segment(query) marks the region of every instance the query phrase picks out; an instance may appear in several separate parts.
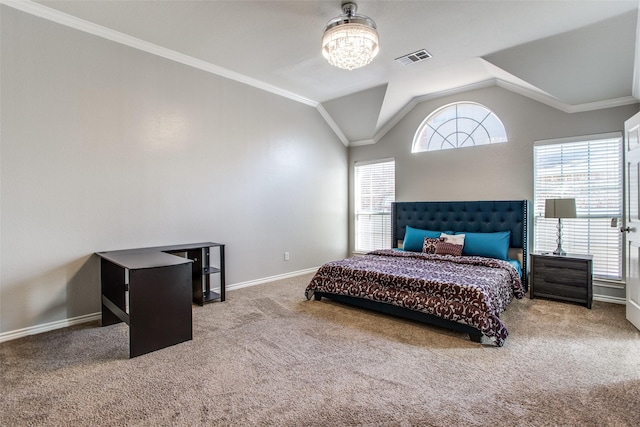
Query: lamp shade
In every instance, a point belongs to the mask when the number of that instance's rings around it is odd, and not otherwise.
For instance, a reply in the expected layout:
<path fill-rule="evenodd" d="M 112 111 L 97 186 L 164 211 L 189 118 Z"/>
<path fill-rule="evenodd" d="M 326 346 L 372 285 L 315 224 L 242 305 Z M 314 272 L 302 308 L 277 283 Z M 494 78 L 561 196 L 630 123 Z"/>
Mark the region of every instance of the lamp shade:
<path fill-rule="evenodd" d="M 545 199 L 545 218 L 576 218 L 576 204 L 574 198 L 566 198 L 562 199 Z"/>

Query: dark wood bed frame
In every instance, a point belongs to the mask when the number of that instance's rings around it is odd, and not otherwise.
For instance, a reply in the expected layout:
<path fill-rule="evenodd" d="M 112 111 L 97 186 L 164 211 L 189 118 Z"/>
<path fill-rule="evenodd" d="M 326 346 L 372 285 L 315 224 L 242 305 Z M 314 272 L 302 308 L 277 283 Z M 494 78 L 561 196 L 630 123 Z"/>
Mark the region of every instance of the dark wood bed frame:
<path fill-rule="evenodd" d="M 406 226 L 420 229 L 435 230 L 450 230 L 458 232 L 486 232 L 511 231 L 510 248 L 521 251 L 522 282 L 526 291 L 528 287 L 528 226 L 529 204 L 528 200 L 517 200 L 513 201 L 465 201 L 443 202 L 398 202 L 392 203 L 391 221 L 392 225 L 392 246 L 396 246 L 398 241 L 403 241 Z M 349 296 L 319 292 L 314 292 L 314 299 L 319 300 L 323 297 L 339 302 L 425 323 L 458 331 L 469 334 L 472 341 L 481 343 L 482 332 L 473 327 L 441 318 L 433 315 L 412 310 L 385 303 Z"/>

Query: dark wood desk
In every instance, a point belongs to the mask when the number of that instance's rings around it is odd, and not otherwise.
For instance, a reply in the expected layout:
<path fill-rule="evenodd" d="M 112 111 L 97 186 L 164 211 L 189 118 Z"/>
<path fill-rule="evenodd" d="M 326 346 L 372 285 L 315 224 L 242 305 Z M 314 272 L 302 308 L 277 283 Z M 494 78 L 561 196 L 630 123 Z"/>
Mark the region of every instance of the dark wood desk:
<path fill-rule="evenodd" d="M 224 301 L 224 264 L 218 269 L 209 267 L 209 248 L 219 246 L 221 262 L 224 263 L 224 245 L 211 242 L 102 252 L 97 253 L 101 260 L 102 327 L 122 322 L 129 324 L 130 357 L 138 356 L 192 339 L 192 300 L 203 305 L 203 297 L 210 296 L 210 300 Z M 221 273 L 221 290 L 220 295 L 209 291 L 209 274 Z M 173 255 L 185 252 L 186 257 Z"/>
<path fill-rule="evenodd" d="M 116 251 L 97 253 L 101 258 L 102 326 L 106 326 L 124 322 L 129 325 L 129 341 L 130 357 L 138 356 L 192 339 L 191 282 L 191 260 L 174 256 L 161 252 L 138 252 Z"/>

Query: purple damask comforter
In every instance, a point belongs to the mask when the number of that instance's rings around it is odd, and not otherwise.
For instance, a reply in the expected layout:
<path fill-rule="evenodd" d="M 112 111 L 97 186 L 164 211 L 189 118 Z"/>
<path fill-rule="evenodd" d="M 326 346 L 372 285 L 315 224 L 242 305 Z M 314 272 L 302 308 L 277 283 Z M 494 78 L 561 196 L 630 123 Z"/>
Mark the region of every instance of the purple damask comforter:
<path fill-rule="evenodd" d="M 517 270 L 508 262 L 490 258 L 465 256 L 457 257 L 391 250 L 378 250 L 364 255 L 327 263 L 319 269 L 306 289 L 306 297 L 311 300 L 314 291 L 351 296 L 387 303 L 433 315 L 477 328 L 486 336 L 494 339 L 497 346 L 502 346 L 509 332 L 499 317 L 514 297 L 521 298 L 525 295 Z"/>

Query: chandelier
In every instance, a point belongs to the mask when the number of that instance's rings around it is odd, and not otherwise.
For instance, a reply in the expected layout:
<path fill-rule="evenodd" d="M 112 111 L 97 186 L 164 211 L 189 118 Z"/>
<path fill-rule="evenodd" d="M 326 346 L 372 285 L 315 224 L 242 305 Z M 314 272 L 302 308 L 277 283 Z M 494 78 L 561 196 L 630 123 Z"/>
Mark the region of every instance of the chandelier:
<path fill-rule="evenodd" d="M 379 51 L 378 36 L 375 23 L 371 18 L 356 13 L 357 5 L 352 2 L 345 2 L 342 6 L 343 14 L 330 20 L 325 29 L 322 41 L 322 53 L 331 65 L 348 70 L 359 68 L 369 64 Z"/>

